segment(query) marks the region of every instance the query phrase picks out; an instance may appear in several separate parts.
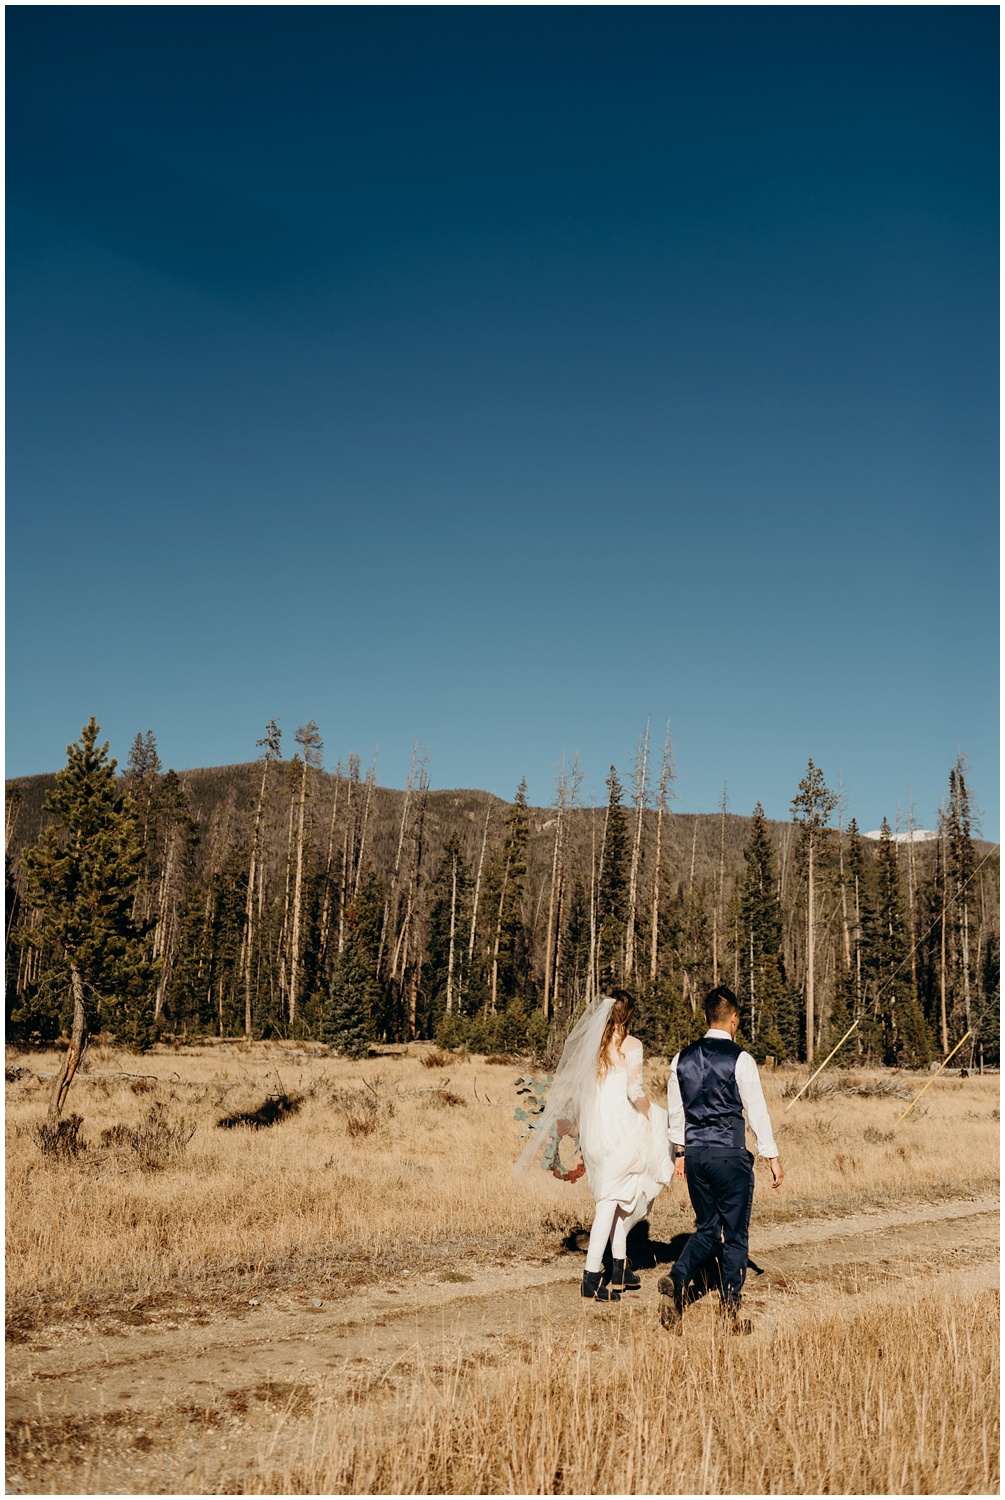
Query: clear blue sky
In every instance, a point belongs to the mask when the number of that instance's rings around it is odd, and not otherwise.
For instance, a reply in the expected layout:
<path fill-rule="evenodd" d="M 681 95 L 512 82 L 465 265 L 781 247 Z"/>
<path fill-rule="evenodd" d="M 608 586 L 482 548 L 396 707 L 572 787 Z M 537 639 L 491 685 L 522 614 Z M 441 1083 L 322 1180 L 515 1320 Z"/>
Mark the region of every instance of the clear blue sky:
<path fill-rule="evenodd" d="M 908 805 L 931 827 L 957 749 L 967 752 L 986 834 L 997 838 L 997 7 L 23 7 L 8 8 L 8 776 L 55 768 L 92 712 L 123 761 L 136 730 L 154 729 L 164 762 L 179 768 L 252 759 L 266 719 L 278 716 L 291 751 L 295 727 L 313 716 L 325 737 L 326 761 L 379 744 L 382 784 L 403 785 L 413 739 L 429 747 L 433 787 L 479 786 L 509 797 L 523 774 L 533 801 L 547 802 L 560 754 L 582 755 L 588 797 L 614 760 L 626 777 L 644 719 L 672 723 L 681 810 L 713 810 L 728 774 L 731 810 L 783 817 L 811 756 L 866 829 Z"/>

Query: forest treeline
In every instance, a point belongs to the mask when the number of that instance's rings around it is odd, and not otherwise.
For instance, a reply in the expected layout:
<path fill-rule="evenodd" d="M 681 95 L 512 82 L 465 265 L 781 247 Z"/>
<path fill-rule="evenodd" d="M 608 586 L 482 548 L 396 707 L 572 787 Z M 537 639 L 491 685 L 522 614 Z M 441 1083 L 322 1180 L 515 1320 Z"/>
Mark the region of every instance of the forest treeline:
<path fill-rule="evenodd" d="M 548 1050 L 586 996 L 620 984 L 637 993 L 640 1032 L 651 1049 L 669 1054 L 704 1029 L 700 1000 L 711 984 L 728 982 L 742 1001 L 742 1038 L 759 1059 L 821 1057 L 850 1029 L 837 1062 L 919 1066 L 948 1051 L 969 1032 L 963 1060 L 998 1062 L 1000 921 L 997 862 L 975 837 L 966 760 L 951 767 L 935 839 L 897 839 L 886 821 L 880 841 L 865 840 L 814 762 L 793 794 L 791 822 L 770 823 L 759 805 L 742 817 L 729 811 L 726 794 L 716 815 L 678 814 L 670 740 L 653 747 L 647 728 L 627 775 L 611 767 L 602 804 L 584 807 L 579 764 L 562 765 L 551 808 L 530 807 L 522 783 L 509 804 L 479 791 L 434 791 L 417 755 L 404 791 L 385 789 L 355 753 L 326 771 L 321 736 L 313 721 L 296 730 L 292 757 L 271 721 L 250 764 L 178 774 L 162 767 L 153 733 L 138 734 L 120 772 L 92 719 L 60 772 L 7 784 L 7 1021 L 9 1038 L 26 1042 L 102 1033 L 141 1049 L 161 1036 L 311 1037 L 358 1055 L 372 1043 L 424 1038 L 481 1051 Z"/>

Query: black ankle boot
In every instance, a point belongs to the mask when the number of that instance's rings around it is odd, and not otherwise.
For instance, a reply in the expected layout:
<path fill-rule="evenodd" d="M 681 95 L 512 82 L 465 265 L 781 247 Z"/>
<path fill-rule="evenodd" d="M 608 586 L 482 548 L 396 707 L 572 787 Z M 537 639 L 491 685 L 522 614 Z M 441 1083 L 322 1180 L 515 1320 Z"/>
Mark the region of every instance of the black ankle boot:
<path fill-rule="evenodd" d="M 593 1272 L 584 1269 L 581 1291 L 581 1297 L 589 1299 L 603 1301 L 620 1301 L 621 1291 L 601 1286 L 603 1271 Z"/>
<path fill-rule="evenodd" d="M 640 1289 L 642 1284 L 640 1278 L 633 1270 L 629 1260 L 626 1258 L 621 1260 L 613 1259 L 610 1283 L 614 1288 L 622 1291 Z"/>

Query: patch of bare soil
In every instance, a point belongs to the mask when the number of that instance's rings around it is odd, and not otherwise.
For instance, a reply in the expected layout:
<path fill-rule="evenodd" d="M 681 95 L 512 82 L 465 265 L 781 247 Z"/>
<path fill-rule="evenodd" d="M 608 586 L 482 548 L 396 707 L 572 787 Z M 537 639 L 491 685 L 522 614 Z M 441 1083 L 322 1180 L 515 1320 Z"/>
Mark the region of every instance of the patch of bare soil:
<path fill-rule="evenodd" d="M 340 1288 L 340 1295 L 274 1286 L 255 1297 L 89 1310 L 46 1323 L 37 1316 L 13 1327 L 7 1362 L 7 1493 L 241 1493 L 241 1475 L 268 1453 L 272 1461 L 304 1451 L 320 1413 L 359 1402 L 387 1403 L 416 1373 L 439 1374 L 522 1359 L 541 1330 L 576 1334 L 588 1319 L 598 1347 L 624 1333 L 624 1321 L 659 1338 L 657 1279 L 679 1253 L 685 1237 L 666 1243 L 641 1241 L 636 1252 L 644 1287 L 615 1306 L 585 1303 L 578 1297 L 582 1242 L 574 1236 L 548 1260 L 444 1256 L 420 1270 L 400 1271 L 377 1286 Z M 998 1285 L 998 1200 L 970 1197 L 835 1220 L 811 1219 L 753 1231 L 745 1304 L 758 1338 L 806 1311 L 902 1285 L 905 1296 L 942 1278 L 974 1288 Z M 684 1324 L 698 1330 L 715 1316 L 715 1293 L 694 1301 Z"/>

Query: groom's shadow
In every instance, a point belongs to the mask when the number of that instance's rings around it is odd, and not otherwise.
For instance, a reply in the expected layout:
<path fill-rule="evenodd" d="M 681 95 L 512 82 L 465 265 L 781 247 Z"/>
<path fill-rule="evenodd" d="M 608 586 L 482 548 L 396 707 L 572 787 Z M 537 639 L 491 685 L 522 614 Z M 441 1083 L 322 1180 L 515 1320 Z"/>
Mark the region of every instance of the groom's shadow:
<path fill-rule="evenodd" d="M 634 1270 L 672 1268 L 690 1238 L 690 1234 L 680 1233 L 665 1241 L 651 1238 L 649 1222 L 644 1219 L 629 1232 L 627 1240 L 627 1254 Z M 692 1302 L 700 1300 L 711 1291 L 719 1291 L 721 1284 L 721 1252 L 717 1252 L 704 1262 L 690 1282 L 687 1301 Z M 573 1253 L 586 1253 L 590 1231 L 577 1226 L 562 1241 L 563 1250 Z M 748 1271 L 759 1276 L 764 1274 L 764 1268 L 748 1258 Z M 605 1270 L 610 1270 L 611 1254 L 609 1244 L 605 1251 Z"/>

